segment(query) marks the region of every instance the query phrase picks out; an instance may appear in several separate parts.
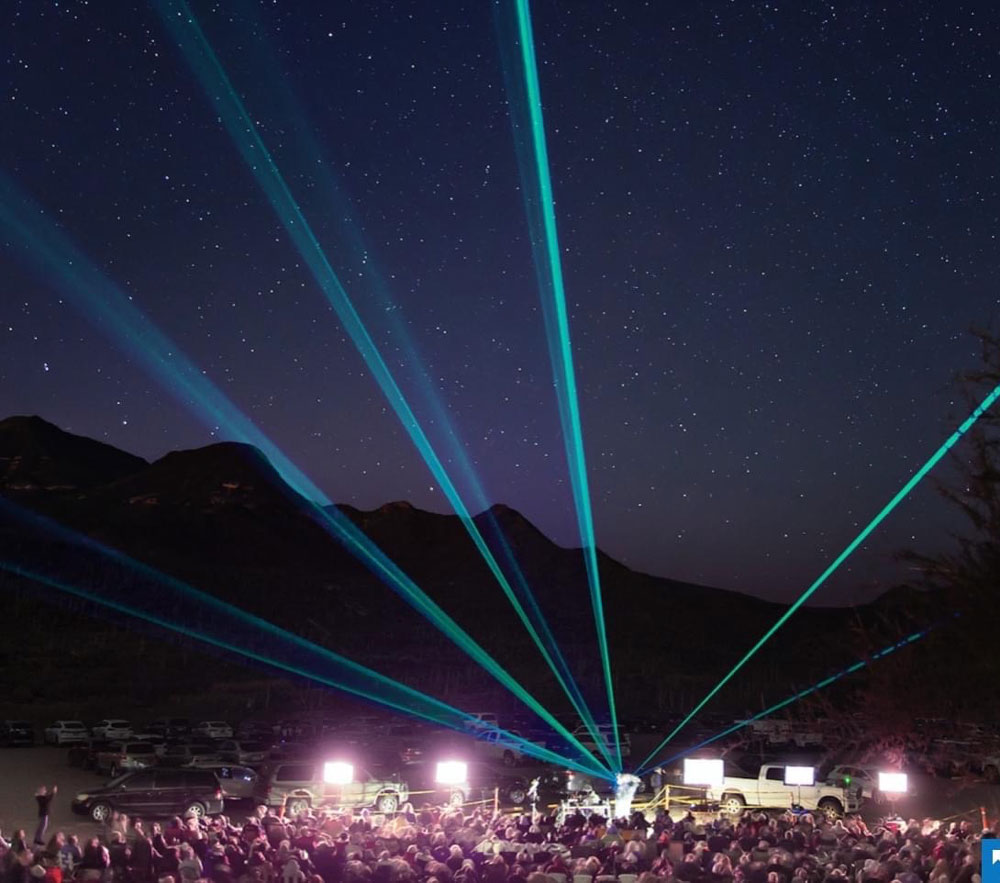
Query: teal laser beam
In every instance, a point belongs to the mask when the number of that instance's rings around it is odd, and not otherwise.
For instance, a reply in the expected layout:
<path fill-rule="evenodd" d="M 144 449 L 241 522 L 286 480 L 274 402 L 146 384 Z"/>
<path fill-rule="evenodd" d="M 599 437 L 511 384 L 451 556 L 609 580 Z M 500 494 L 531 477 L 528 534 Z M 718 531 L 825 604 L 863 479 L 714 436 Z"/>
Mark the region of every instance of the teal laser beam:
<path fill-rule="evenodd" d="M 209 613 L 199 625 L 169 619 L 154 611 L 139 606 L 138 601 L 147 598 L 143 592 L 132 592 L 129 600 L 110 598 L 104 593 L 68 583 L 31 569 L 0 560 L 0 569 L 137 619 L 298 676 L 304 677 L 406 714 L 471 735 L 478 735 L 471 727 L 477 721 L 471 715 L 290 633 L 260 618 L 227 604 L 116 552 L 113 556 L 117 562 L 135 569 L 164 586 L 183 593 L 189 603 L 193 600 Z M 217 623 L 234 621 L 287 644 L 283 658 L 277 658 L 221 635 Z M 495 732 L 523 753 L 589 773 L 593 770 L 497 727 Z"/>
<path fill-rule="evenodd" d="M 551 650 L 552 642 L 546 640 L 536 626 L 537 619 L 527 612 L 476 525 L 462 498 L 330 263 L 240 98 L 185 0 L 156 0 L 155 6 L 199 82 L 220 116 L 235 145 L 358 351 L 375 380 L 458 516 L 471 539 L 563 690 L 575 705 L 580 691 L 571 689 L 567 680 L 568 669 L 559 666 Z"/>
<path fill-rule="evenodd" d="M 537 187 L 537 207 L 541 222 L 532 224 L 533 230 L 539 230 L 547 259 L 542 267 L 536 259 L 536 269 L 541 278 L 540 287 L 565 447 L 587 574 L 617 760 L 619 770 L 622 766 L 621 750 L 593 522 L 567 308 L 550 173 L 530 10 L 528 0 L 514 0 L 526 99 L 524 107 L 527 113 L 534 174 L 529 177 Z M 517 102 L 511 101 L 512 108 L 516 110 Z"/>
<path fill-rule="evenodd" d="M 650 755 L 655 754 L 679 732 L 732 678 L 819 588 L 864 541 L 934 467 L 961 439 L 976 422 L 1000 397 L 1000 385 L 998 385 L 985 398 L 878 513 L 754 645 L 700 702 L 688 714 Z"/>
<path fill-rule="evenodd" d="M 54 282 L 69 302 L 104 333 L 120 343 L 131 356 L 211 427 L 222 427 L 234 439 L 254 445 L 264 453 L 281 477 L 299 496 L 317 522 L 362 561 L 366 566 L 434 625 L 505 688 L 526 705 L 585 757 L 592 757 L 585 747 L 535 698 L 398 567 L 356 525 L 334 507 L 324 493 L 188 359 L 186 355 L 142 313 L 127 294 L 105 277 L 9 177 L 0 173 L 0 226 L 22 250 L 25 258 Z"/>
<path fill-rule="evenodd" d="M 732 734 L 756 721 L 767 717 L 804 698 L 829 686 L 842 678 L 861 670 L 872 663 L 887 656 L 899 649 L 913 643 L 926 635 L 941 623 L 936 623 L 876 652 L 866 659 L 860 660 L 811 686 L 775 704 L 753 716 L 738 722 L 713 736 L 660 762 L 656 765 L 667 765 L 677 760 Z M 654 765 L 648 764 L 649 756 L 636 774 L 640 775 Z M 657 752 L 663 747 L 662 743 Z"/>
<path fill-rule="evenodd" d="M 161 620 L 163 611 L 171 610 L 178 613 L 174 621 L 183 619 L 187 625 L 206 619 L 217 638 L 223 627 L 232 623 L 250 627 L 249 634 L 278 639 L 287 647 L 308 652 L 340 666 L 344 672 L 361 672 L 374 683 L 403 688 L 418 697 L 424 696 L 391 679 L 283 629 L 259 617 L 179 580 L 48 517 L 24 508 L 0 496 L 0 511 L 8 522 L 20 521 L 45 537 L 48 543 L 55 539 L 64 544 L 97 554 L 105 561 L 124 568 L 132 574 L 143 578 L 143 592 L 134 593 L 132 582 L 111 582 L 100 597 L 106 601 L 108 592 L 122 592 L 131 608 L 137 610 L 136 602 L 141 601 L 147 610 L 160 611 L 156 614 Z M 540 747 L 506 731 L 495 728 L 498 735 L 510 743 Z M 478 723 L 476 718 L 459 711 L 465 723 Z M 567 759 L 549 751 L 549 759 L 562 762 Z M 440 707 L 446 705 L 427 696 Z"/>
<path fill-rule="evenodd" d="M 332 216 L 336 223 L 339 239 L 346 243 L 363 269 L 365 280 L 379 302 L 381 320 L 391 328 L 393 339 L 408 364 L 416 367 L 417 389 L 434 424 L 441 428 L 439 444 L 445 444 L 450 460 L 464 477 L 470 497 L 492 528 L 494 552 L 517 597 L 513 604 L 520 603 L 549 656 L 556 677 L 607 762 L 612 765 L 612 757 L 600 734 L 595 720 L 504 533 L 490 509 L 487 496 L 451 417 L 434 389 L 417 348 L 401 318 L 387 282 L 379 271 L 375 251 L 365 239 L 361 223 L 343 186 L 330 167 L 323 149 L 310 128 L 297 123 L 305 118 L 305 113 L 271 55 L 258 36 L 264 30 L 261 20 L 252 7 L 246 7 L 250 18 L 242 37 L 244 55 L 256 48 L 256 53 L 250 61 L 254 70 L 261 72 L 270 84 L 269 95 L 283 110 L 286 123 L 283 147 L 296 153 L 298 162 L 308 169 L 325 190 L 325 198 L 335 206 Z M 478 530 L 473 526 L 467 525 L 467 530 Z"/>

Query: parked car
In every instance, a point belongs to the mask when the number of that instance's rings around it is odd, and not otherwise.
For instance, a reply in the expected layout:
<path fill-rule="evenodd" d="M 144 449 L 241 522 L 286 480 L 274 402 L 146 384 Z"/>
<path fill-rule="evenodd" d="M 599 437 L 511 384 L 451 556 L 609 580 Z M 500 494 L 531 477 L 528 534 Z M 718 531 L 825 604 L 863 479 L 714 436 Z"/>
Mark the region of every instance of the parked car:
<path fill-rule="evenodd" d="M 241 721 L 236 730 L 235 736 L 238 740 L 259 741 L 272 740 L 276 735 L 274 727 L 270 724 L 266 722 L 257 720 Z"/>
<path fill-rule="evenodd" d="M 190 720 L 186 718 L 162 718 L 151 721 L 144 729 L 150 733 L 154 733 L 165 739 L 176 739 L 185 737 L 189 735 L 191 730 Z"/>
<path fill-rule="evenodd" d="M 521 806 L 527 802 L 530 784 L 527 779 L 511 772 L 503 767 L 479 761 L 466 762 L 466 776 L 463 781 L 444 784 L 436 782 L 437 762 L 420 761 L 400 767 L 399 777 L 405 780 L 410 790 L 432 792 L 429 796 L 432 801 L 454 805 L 483 802 L 493 803 L 495 792 L 502 805 Z"/>
<path fill-rule="evenodd" d="M 85 769 L 96 769 L 97 759 L 97 754 L 110 749 L 112 743 L 106 740 L 90 739 L 82 743 L 72 745 L 68 750 L 67 759 L 69 766 Z"/>
<path fill-rule="evenodd" d="M 212 743 L 181 743 L 165 745 L 163 752 L 157 751 L 158 761 L 159 766 L 184 766 L 194 763 L 202 763 L 217 762 L 219 758 L 218 748 Z"/>
<path fill-rule="evenodd" d="M 314 740 L 318 735 L 316 725 L 311 720 L 293 719 L 283 719 L 277 726 L 278 735 L 282 741 L 309 742 Z"/>
<path fill-rule="evenodd" d="M 348 720 L 333 721 L 329 720 L 321 722 L 322 733 L 321 737 L 324 742 L 336 742 L 342 745 L 352 745 L 360 748 L 379 741 L 389 728 L 384 722 L 363 718 L 352 717 Z"/>
<path fill-rule="evenodd" d="M 750 723 L 750 729 L 753 734 L 764 742 L 771 748 L 781 747 L 798 748 L 821 747 L 824 743 L 824 735 L 818 730 L 799 722 L 772 718 L 768 718 Z"/>
<path fill-rule="evenodd" d="M 470 713 L 464 723 L 465 727 L 474 732 L 479 732 L 487 730 L 497 730 L 499 726 L 498 716 L 492 712 L 478 712 L 476 713 Z"/>
<path fill-rule="evenodd" d="M 251 768 L 245 766 L 215 763 L 197 763 L 188 768 L 207 769 L 214 773 L 220 784 L 224 800 L 239 800 L 253 798 L 258 786 L 259 774 Z"/>
<path fill-rule="evenodd" d="M 525 762 L 526 756 L 523 752 L 524 742 L 529 741 L 516 730 L 507 731 L 509 735 L 501 731 L 486 730 L 477 735 L 476 749 L 478 753 L 491 759 L 498 760 L 508 767 L 521 765 Z M 539 747 L 546 747 L 543 743 Z"/>
<path fill-rule="evenodd" d="M 29 721 L 21 720 L 4 720 L 0 725 L 0 743 L 6 747 L 21 746 L 29 746 L 35 743 L 34 725 Z"/>
<path fill-rule="evenodd" d="M 355 767 L 353 781 L 348 784 L 331 784 L 324 780 L 324 762 L 289 761 L 277 763 L 261 771 L 255 798 L 261 804 L 271 807 L 283 807 L 290 816 L 296 816 L 310 807 L 324 805 L 351 808 L 373 807 L 383 813 L 394 813 L 409 797 L 408 785 L 396 779 L 379 779 L 363 768 Z"/>
<path fill-rule="evenodd" d="M 201 721 L 192 728 L 192 735 L 217 740 L 233 738 L 233 729 L 231 725 L 224 721 Z"/>
<path fill-rule="evenodd" d="M 272 745 L 271 740 L 261 741 L 249 741 L 223 740 L 216 745 L 219 757 L 222 762 L 250 766 L 264 763 L 268 758 Z"/>
<path fill-rule="evenodd" d="M 884 799 L 878 790 L 880 766 L 867 764 L 848 764 L 836 765 L 825 775 L 824 780 L 827 784 L 833 785 L 855 792 L 859 800 L 863 799 L 880 801 Z"/>
<path fill-rule="evenodd" d="M 344 728 L 343 720 L 332 718 L 323 718 L 313 724 L 319 738 L 333 736 L 337 736 Z"/>
<path fill-rule="evenodd" d="M 44 740 L 46 744 L 60 745 L 86 742 L 90 737 L 89 729 L 79 720 L 58 720 L 44 729 Z"/>
<path fill-rule="evenodd" d="M 276 762 L 286 760 L 297 760 L 310 759 L 315 756 L 317 749 L 314 745 L 298 742 L 279 742 L 271 747 L 268 753 L 268 760 Z"/>
<path fill-rule="evenodd" d="M 112 780 L 105 785 L 79 793 L 74 798 L 71 805 L 74 812 L 87 815 L 96 822 L 103 823 L 109 820 L 114 811 L 126 811 L 129 815 L 158 816 L 189 815 L 202 816 L 220 814 L 223 809 L 223 795 L 219 782 L 211 770 L 193 769 L 162 769 L 156 768 L 130 772 Z"/>
<path fill-rule="evenodd" d="M 188 740 L 183 738 L 168 738 L 158 737 L 157 741 L 153 742 L 155 754 L 159 758 L 172 749 L 181 746 L 185 746 L 189 744 Z"/>
<path fill-rule="evenodd" d="M 600 744 L 602 743 L 613 757 L 615 753 L 615 729 L 608 725 L 596 725 L 597 736 L 601 739 L 601 743 L 597 742 L 594 736 L 586 726 L 580 725 L 573 731 L 573 735 L 584 748 L 599 756 Z M 619 727 L 617 733 L 621 757 L 626 760 L 631 754 L 631 737 Z"/>
<path fill-rule="evenodd" d="M 163 736 L 144 727 L 138 727 L 129 738 L 130 741 L 140 741 L 147 742 L 154 745 L 162 744 L 166 741 Z"/>
<path fill-rule="evenodd" d="M 402 724 L 390 724 L 367 745 L 367 755 L 376 757 L 376 762 L 387 764 L 391 769 L 401 764 L 408 764 L 421 760 L 428 749 L 431 731 L 416 724 L 406 723 Z M 343 746 L 349 745 L 350 741 L 344 741 Z M 343 734 L 337 734 L 338 738 Z"/>
<path fill-rule="evenodd" d="M 832 784 L 818 782 L 812 785 L 785 785 L 786 768 L 784 763 L 766 763 L 761 765 L 756 777 L 732 767 L 726 771 L 721 784 L 707 786 L 705 793 L 708 803 L 717 803 L 722 811 L 733 816 L 741 815 L 745 807 L 758 808 L 786 808 L 794 804 L 811 811 L 819 810 L 831 819 L 840 817 L 846 812 L 856 812 L 860 806 L 859 794 L 860 788 L 845 788 L 843 782 Z"/>
<path fill-rule="evenodd" d="M 91 728 L 91 734 L 93 738 L 105 739 L 112 741 L 130 739 L 133 734 L 132 726 L 128 720 L 120 719 L 103 719 Z"/>
<path fill-rule="evenodd" d="M 99 773 L 109 773 L 113 778 L 126 771 L 140 769 L 155 765 L 157 761 L 153 745 L 147 742 L 132 742 L 113 742 L 106 750 L 97 752 L 95 766 Z"/>

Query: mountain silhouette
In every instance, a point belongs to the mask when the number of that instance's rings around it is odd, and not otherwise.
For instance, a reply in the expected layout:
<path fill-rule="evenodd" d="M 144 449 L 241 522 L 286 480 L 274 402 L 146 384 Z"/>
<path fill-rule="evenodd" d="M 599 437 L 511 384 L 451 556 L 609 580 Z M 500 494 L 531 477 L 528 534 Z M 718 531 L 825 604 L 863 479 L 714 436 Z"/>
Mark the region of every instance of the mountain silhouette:
<path fill-rule="evenodd" d="M 37 416 L 13 416 L 0 421 L 0 488 L 7 492 L 28 491 L 63 491 L 93 488 L 134 473 L 148 465 L 143 459 L 96 440 L 66 432 Z"/>
<path fill-rule="evenodd" d="M 251 613 L 411 685 L 448 698 L 478 696 L 498 706 L 503 701 L 492 681 L 335 537 L 315 507 L 286 485 L 262 453 L 250 445 L 226 442 L 167 454 L 152 463 L 99 442 L 67 433 L 36 417 L 13 417 L 0 422 L 1 493 L 9 499 Z M 622 710 L 669 709 L 708 688 L 780 614 L 784 607 L 739 593 L 641 574 L 598 552 L 610 653 Z M 426 512 L 400 500 L 366 512 L 346 505 L 327 508 L 332 516 L 350 519 L 424 592 L 541 700 L 565 712 L 568 704 L 530 637 L 457 516 Z M 590 594 L 581 550 L 557 546 L 515 509 L 498 503 L 474 519 L 515 594 L 529 611 L 535 603 L 587 697 L 601 704 L 602 680 Z M 852 630 L 862 620 L 875 629 L 892 617 L 920 622 L 922 607 L 903 590 L 891 602 L 854 609 L 802 609 L 789 627 L 756 657 L 719 701 L 741 708 L 774 689 L 787 689 L 787 661 L 795 659 L 796 681 L 823 675 L 859 656 Z M 14 517 L 0 524 L 4 560 L 17 559 L 67 583 L 135 581 L 135 593 L 149 589 L 125 568 L 71 544 L 53 544 L 44 527 Z M 45 639 L 55 644 L 69 640 L 53 613 Z M 59 601 L 52 592 L 40 592 L 46 603 Z"/>

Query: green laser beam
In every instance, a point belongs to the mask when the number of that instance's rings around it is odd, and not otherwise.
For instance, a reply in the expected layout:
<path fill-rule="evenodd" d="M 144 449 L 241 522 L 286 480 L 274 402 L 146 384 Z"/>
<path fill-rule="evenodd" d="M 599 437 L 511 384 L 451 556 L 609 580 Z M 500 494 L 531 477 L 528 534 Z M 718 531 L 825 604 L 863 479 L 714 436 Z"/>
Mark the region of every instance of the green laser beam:
<path fill-rule="evenodd" d="M 828 686 L 840 679 L 856 672 L 901 648 L 913 643 L 926 635 L 941 623 L 936 624 L 913 634 L 875 653 L 868 659 L 859 661 L 838 672 L 746 719 L 735 724 L 715 735 L 654 765 L 666 765 L 713 743 L 739 730 L 760 719 L 765 718 L 803 698 Z M 647 765 L 650 758 L 648 757 L 636 775 L 647 770 L 652 764 Z M 660 751 L 661 745 L 655 750 Z"/>
<path fill-rule="evenodd" d="M 352 670 L 372 671 L 316 645 L 265 620 L 185 583 L 98 541 L 58 523 L 47 517 L 23 508 L 0 496 L 0 509 L 8 518 L 22 521 L 65 543 L 91 551 L 148 579 L 171 593 L 168 597 L 160 598 L 145 594 L 141 599 L 154 608 L 175 609 L 187 601 L 196 602 L 199 606 L 189 613 L 191 620 L 196 617 L 202 607 L 223 615 L 212 623 L 217 627 L 230 620 L 248 624 L 259 631 L 272 635 L 293 646 L 324 654 L 332 661 L 343 662 Z M 392 684 L 397 683 L 373 671 L 371 676 Z M 589 753 L 586 758 L 590 763 L 594 762 Z M 504 733 L 514 739 L 518 737 Z M 127 591 L 127 585 L 122 590 Z"/>
<path fill-rule="evenodd" d="M 502 567 L 552 659 L 567 696 L 609 764 L 613 760 L 600 735 L 596 722 L 509 543 L 492 512 L 485 492 L 451 417 L 431 382 L 416 346 L 404 323 L 387 281 L 379 271 L 375 248 L 367 241 L 345 188 L 334 173 L 317 138 L 310 127 L 294 124 L 307 116 L 261 36 L 264 31 L 262 18 L 249 8 L 250 17 L 241 33 L 244 60 L 270 83 L 269 98 L 281 107 L 288 122 L 282 148 L 295 151 L 301 164 L 310 169 L 335 207 L 332 218 L 337 227 L 339 239 L 347 244 L 364 271 L 364 277 L 379 302 L 381 321 L 390 327 L 396 345 L 409 365 L 418 367 L 417 386 L 433 425 L 440 427 L 439 440 L 446 445 L 451 463 L 464 477 L 471 497 L 492 527 Z"/>
<path fill-rule="evenodd" d="M 184 0 L 156 0 L 155 6 L 207 96 L 218 112 L 235 145 L 351 339 L 393 410 L 455 511 L 480 554 L 564 692 L 575 707 L 579 693 L 570 687 L 567 679 L 568 669 L 559 666 L 547 642 L 536 626 L 535 618 L 528 614 L 478 529 L 462 498 L 331 265 L 244 105 L 189 6 Z"/>
<path fill-rule="evenodd" d="M 141 312 L 128 295 L 106 277 L 54 224 L 47 220 L 43 211 L 7 176 L 0 173 L 0 224 L 24 250 L 24 256 L 51 278 L 70 303 L 103 332 L 124 345 L 126 350 L 186 406 L 192 408 L 210 427 L 223 427 L 232 438 L 251 444 L 263 451 L 284 481 L 296 492 L 319 524 L 341 542 L 375 574 L 463 650 L 471 658 L 586 757 L 593 755 L 535 698 L 398 567 L 353 522 L 334 507 L 324 493 L 273 442 L 226 397 L 182 351 Z"/>
<path fill-rule="evenodd" d="M 1000 384 L 991 391 L 970 415 L 936 451 L 803 593 L 742 658 L 695 707 L 651 754 L 655 754 L 681 730 L 725 685 L 746 663 L 792 616 L 862 543 L 964 435 L 1000 396 Z"/>
<path fill-rule="evenodd" d="M 109 598 L 102 594 L 5 561 L 0 560 L 0 569 L 140 620 L 295 675 L 315 681 L 395 710 L 475 737 L 477 733 L 469 728 L 477 719 L 450 705 L 382 675 L 377 672 L 283 630 L 273 624 L 224 603 L 187 585 L 182 588 L 187 595 L 196 594 L 199 601 L 223 608 L 227 616 L 240 618 L 245 624 L 266 630 L 270 635 L 291 641 L 299 651 L 317 659 L 311 663 L 307 660 L 297 663 L 265 654 L 199 627 L 167 619 L 132 603 Z M 546 761 L 563 764 L 590 774 L 593 770 L 497 727 L 496 732 L 520 751 Z M 339 676 L 310 667 L 317 664 L 339 670 Z"/>
<path fill-rule="evenodd" d="M 555 377 L 555 383 L 574 499 L 586 567 L 612 729 L 618 770 L 622 768 L 621 751 L 592 515 L 567 309 L 556 222 L 530 10 L 528 0 L 515 0 L 515 11 L 519 38 L 532 152 L 534 159 L 534 182 L 538 187 L 538 208 L 541 213 L 541 230 L 547 257 L 545 268 L 546 284 L 540 286 Z"/>

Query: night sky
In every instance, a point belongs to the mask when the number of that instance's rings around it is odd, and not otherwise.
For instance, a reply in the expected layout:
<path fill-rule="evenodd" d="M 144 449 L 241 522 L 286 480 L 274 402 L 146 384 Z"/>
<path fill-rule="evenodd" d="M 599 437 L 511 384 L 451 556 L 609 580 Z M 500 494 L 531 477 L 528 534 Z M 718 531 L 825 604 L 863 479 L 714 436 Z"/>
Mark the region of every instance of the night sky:
<path fill-rule="evenodd" d="M 789 600 L 805 588 L 968 414 L 952 380 L 979 360 L 969 327 L 994 321 L 1000 296 L 997 244 L 1000 99 L 1000 15 L 991 3 L 607 3 L 535 2 L 534 25 L 598 545 L 634 569 Z M 448 432 L 422 392 L 430 381 L 490 499 L 516 507 L 560 544 L 578 543 L 510 119 L 497 23 L 488 2 L 196 2 L 191 7 L 369 330 L 434 439 Z M 398 498 L 437 512 L 449 509 L 151 3 L 25 0 L 3 4 L 1 169 L 333 499 L 369 509 Z M 149 458 L 224 438 L 150 376 L 0 229 L 0 415 L 34 414 Z M 958 522 L 929 485 L 920 489 L 814 601 L 834 605 L 874 594 L 905 574 L 889 557 L 903 545 L 933 551 Z"/>

